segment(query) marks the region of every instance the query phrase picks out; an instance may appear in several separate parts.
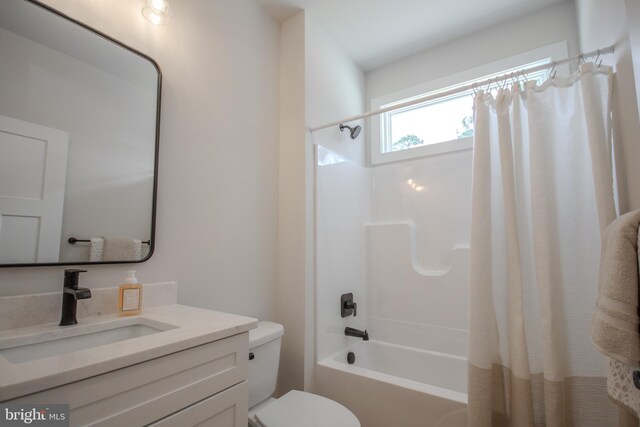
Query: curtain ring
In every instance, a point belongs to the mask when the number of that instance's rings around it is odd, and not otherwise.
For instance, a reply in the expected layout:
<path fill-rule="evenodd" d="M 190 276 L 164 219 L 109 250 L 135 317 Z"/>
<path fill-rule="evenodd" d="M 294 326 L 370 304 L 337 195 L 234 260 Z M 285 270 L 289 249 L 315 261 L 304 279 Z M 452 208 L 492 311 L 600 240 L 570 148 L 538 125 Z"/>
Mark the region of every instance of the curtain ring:
<path fill-rule="evenodd" d="M 557 64 L 558 63 L 554 61 L 552 65 L 552 67 L 550 73 L 549 72 L 551 80 L 555 79 L 557 72 L 556 68 Z"/>
<path fill-rule="evenodd" d="M 601 57 L 601 51 L 599 48 L 597 51 L 597 56 L 594 62 L 597 64 L 596 69 L 599 71 L 603 61 L 600 57 Z M 598 61 L 599 59 L 601 61 Z"/>
<path fill-rule="evenodd" d="M 526 75 L 523 69 L 522 71 L 521 69 L 520 74 L 521 72 L 521 76 L 525 84 L 528 82 L 527 76 Z"/>
<path fill-rule="evenodd" d="M 493 86 L 493 79 L 489 79 L 489 84 L 487 86 L 487 92 L 491 93 L 492 89 L 491 90 L 491 86 Z"/>
<path fill-rule="evenodd" d="M 518 86 L 518 91 L 520 88 L 520 84 L 517 72 L 513 72 L 511 75 L 512 85 L 515 86 L 513 87 Z"/>
<path fill-rule="evenodd" d="M 508 86 L 508 76 L 503 76 L 502 79 L 502 84 L 501 86 L 504 91 L 507 86 Z"/>

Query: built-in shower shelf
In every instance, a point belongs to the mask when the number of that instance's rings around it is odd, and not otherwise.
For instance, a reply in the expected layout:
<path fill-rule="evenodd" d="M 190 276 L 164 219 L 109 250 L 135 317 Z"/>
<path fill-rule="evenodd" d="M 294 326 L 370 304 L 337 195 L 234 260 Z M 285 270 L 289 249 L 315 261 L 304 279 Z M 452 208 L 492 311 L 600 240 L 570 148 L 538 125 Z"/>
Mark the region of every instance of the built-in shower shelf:
<path fill-rule="evenodd" d="M 369 223 L 365 225 L 366 245 L 366 306 L 367 316 L 371 319 L 385 319 L 385 321 L 373 322 L 383 336 L 385 332 L 398 338 L 397 329 L 387 321 L 403 322 L 407 325 L 423 325 L 421 331 L 431 327 L 431 331 L 449 329 L 466 330 L 468 322 L 469 268 L 469 247 L 455 247 L 451 249 L 447 267 L 442 270 L 427 270 L 420 265 L 418 259 L 416 227 L 411 221 L 390 223 Z M 452 346 L 460 351 L 462 347 L 445 339 L 449 334 L 442 339 L 431 336 L 430 344 L 442 343 L 437 348 L 448 348 Z M 402 341 L 406 345 L 411 341 Z"/>
<path fill-rule="evenodd" d="M 469 246 L 456 246 L 451 249 L 448 266 L 443 269 L 426 269 L 420 263 L 418 255 L 417 238 L 417 232 L 415 224 L 411 221 L 388 223 L 365 223 L 367 243 L 367 256 L 370 264 L 381 265 L 386 265 L 395 270 L 406 269 L 405 274 L 410 273 L 409 269 L 419 276 L 432 277 L 443 277 L 460 268 L 468 269 L 469 251 Z"/>

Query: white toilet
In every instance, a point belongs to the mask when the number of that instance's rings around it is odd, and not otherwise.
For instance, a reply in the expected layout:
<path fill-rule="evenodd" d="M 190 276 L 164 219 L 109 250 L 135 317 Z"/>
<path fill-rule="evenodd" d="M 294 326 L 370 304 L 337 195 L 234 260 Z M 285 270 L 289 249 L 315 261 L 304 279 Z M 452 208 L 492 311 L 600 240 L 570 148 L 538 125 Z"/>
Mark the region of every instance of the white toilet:
<path fill-rule="evenodd" d="M 360 427 L 360 423 L 353 413 L 337 402 L 314 394 L 294 390 L 277 399 L 271 397 L 276 388 L 281 342 L 281 338 L 284 332 L 283 326 L 274 322 L 260 321 L 256 329 L 250 330 L 249 393 L 249 427 Z"/>

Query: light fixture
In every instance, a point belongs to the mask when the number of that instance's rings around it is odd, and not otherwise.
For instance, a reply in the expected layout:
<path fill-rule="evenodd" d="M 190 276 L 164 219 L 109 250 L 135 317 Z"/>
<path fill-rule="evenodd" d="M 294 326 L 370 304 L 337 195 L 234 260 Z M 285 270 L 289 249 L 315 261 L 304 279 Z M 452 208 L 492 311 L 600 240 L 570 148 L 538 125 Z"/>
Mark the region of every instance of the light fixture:
<path fill-rule="evenodd" d="M 145 0 L 145 5 L 142 10 L 142 15 L 150 22 L 155 25 L 164 25 L 168 24 L 169 20 L 169 5 L 167 0 Z"/>

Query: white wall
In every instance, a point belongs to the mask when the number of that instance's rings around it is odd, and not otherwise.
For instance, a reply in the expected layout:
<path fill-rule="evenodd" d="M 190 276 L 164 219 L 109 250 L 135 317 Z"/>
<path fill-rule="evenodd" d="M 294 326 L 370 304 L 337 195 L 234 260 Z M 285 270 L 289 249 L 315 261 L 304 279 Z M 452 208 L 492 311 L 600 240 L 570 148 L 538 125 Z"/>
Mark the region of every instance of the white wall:
<path fill-rule="evenodd" d="M 279 225 L 278 232 L 277 321 L 283 324 L 285 332 L 282 342 L 278 390 L 281 395 L 291 389 L 304 390 L 305 350 L 305 340 L 308 317 L 307 300 L 310 296 L 307 290 L 307 258 L 313 255 L 308 253 L 306 207 L 307 191 L 306 176 L 307 148 L 305 141 L 305 21 L 304 11 L 281 24 L 280 86 L 281 90 L 280 102 L 279 183 L 278 210 Z"/>
<path fill-rule="evenodd" d="M 305 24 L 305 74 L 306 113 L 305 124 L 309 127 L 330 122 L 342 117 L 358 114 L 364 112 L 365 88 L 364 74 L 321 26 L 316 23 L 311 15 L 307 13 Z M 344 325 L 357 326 L 363 323 L 356 319 L 356 323 L 340 318 L 338 309 L 341 294 L 350 291 L 362 296 L 364 290 L 363 261 L 362 251 L 357 251 L 359 234 L 347 234 L 345 228 L 331 229 L 333 237 L 337 233 L 345 233 L 332 243 L 337 243 L 331 256 L 332 261 L 339 260 L 340 269 L 334 262 L 328 267 L 331 272 L 328 277 L 319 277 L 319 271 L 308 278 L 309 282 L 316 285 L 308 287 L 312 297 L 308 298 L 310 310 L 315 316 L 309 315 L 307 335 L 305 383 L 308 389 L 313 389 L 313 370 L 315 358 L 323 349 L 316 350 L 315 345 L 332 334 L 340 342 L 345 343 Z M 365 146 L 366 136 L 364 130 L 356 140 L 351 139 L 347 130 L 342 132 L 336 127 L 307 134 L 307 147 L 321 145 L 350 160 L 356 168 L 365 163 Z M 320 177 L 314 174 L 315 150 L 307 153 L 307 229 L 311 234 L 309 240 L 313 242 L 313 235 L 321 232 L 322 225 L 318 223 L 314 233 L 314 187 L 319 190 L 314 181 Z M 357 181 L 362 178 L 362 171 L 342 174 L 345 181 L 343 187 L 333 196 L 339 198 L 339 193 L 348 197 L 350 204 L 357 200 L 364 201 L 361 194 L 356 193 L 359 182 L 347 182 L 352 178 Z M 320 238 L 316 234 L 316 240 L 309 253 L 310 269 L 319 267 L 324 258 L 320 252 Z M 356 271 L 355 276 L 337 277 L 349 265 Z M 343 211 L 338 203 L 334 205 L 330 203 L 328 209 L 335 208 L 332 215 L 338 215 Z M 352 218 L 364 212 L 363 205 L 345 218 Z M 346 228 L 355 226 L 355 222 L 346 220 Z M 349 123 L 353 126 L 359 123 Z"/>
<path fill-rule="evenodd" d="M 149 85 L 139 85 L 9 31 L 0 28 L 0 57 L 12 59 L 0 63 L 0 114 L 68 132 L 69 145 L 60 252 L 60 262 L 89 261 L 89 245 L 83 244 L 70 245 L 66 240 L 72 236 L 82 239 L 106 235 L 122 235 L 145 240 L 150 240 L 154 160 L 156 98 Z M 155 69 L 149 64 L 151 88 L 155 79 Z"/>
<path fill-rule="evenodd" d="M 359 68 L 334 41 L 328 33 L 314 21 L 307 13 L 306 28 L 306 121 L 308 128 L 324 124 L 346 117 L 364 112 L 365 106 L 364 98 L 365 88 L 365 79 L 364 74 Z M 327 148 L 359 164 L 365 164 L 365 145 L 366 135 L 363 131 L 356 140 L 350 140 L 349 131 L 340 132 L 338 125 L 334 127 L 317 131 L 311 135 L 313 143 L 323 145 Z M 363 125 L 362 121 L 347 123 L 351 126 Z"/>
<path fill-rule="evenodd" d="M 423 52 L 366 73 L 367 96 L 368 100 L 465 70 L 472 68 L 563 40 L 567 40 L 570 54 L 576 54 L 578 50 L 578 30 L 573 0 L 561 3 L 490 28 Z"/>
<path fill-rule="evenodd" d="M 640 3 L 636 0 L 625 0 L 625 7 L 627 26 L 632 54 L 632 58 L 635 80 L 636 94 L 640 93 Z M 638 105 L 640 111 L 640 98 L 638 98 Z"/>
<path fill-rule="evenodd" d="M 277 226 L 279 58 L 279 25 L 254 1 L 196 0 L 171 2 L 172 14 L 171 23 L 165 27 L 155 27 L 143 19 L 140 12 L 142 3 L 136 0 L 78 2 L 74 0 L 47 0 L 48 4 L 146 53 L 158 61 L 163 72 L 163 95 L 160 154 L 159 195 L 156 252 L 150 261 L 136 266 L 141 282 L 178 281 L 180 303 L 271 319 L 275 317 Z M 60 290 L 62 286 L 62 268 L 0 269 L 0 296 Z M 91 267 L 81 280 L 88 288 L 118 285 L 130 265 Z"/>
<path fill-rule="evenodd" d="M 314 194 L 314 144 L 322 144 L 359 163 L 364 162 L 364 132 L 355 143 L 336 128 L 310 135 L 306 128 L 348 115 L 356 114 L 364 111 L 364 75 L 331 38 L 306 12 L 299 12 L 281 25 L 281 128 L 279 170 L 279 215 L 280 219 L 278 273 L 278 321 L 284 324 L 283 354 L 280 366 L 279 388 L 281 392 L 291 389 L 312 389 L 315 358 L 316 314 L 316 293 L 324 291 L 315 285 Z M 339 302 L 339 293 L 334 300 Z"/>
<path fill-rule="evenodd" d="M 578 0 L 576 5 L 579 18 L 581 50 L 588 51 L 615 44 L 615 51 L 613 55 L 608 55 L 603 58 L 604 64 L 613 66 L 615 71 L 613 91 L 614 143 L 616 154 L 621 213 L 640 208 L 640 126 L 636 88 L 638 83 L 633 76 L 640 70 L 634 70 L 634 62 L 640 61 L 640 43 L 637 5 L 632 5 L 628 13 L 624 0 Z M 630 39 L 630 28 L 634 35 Z"/>

